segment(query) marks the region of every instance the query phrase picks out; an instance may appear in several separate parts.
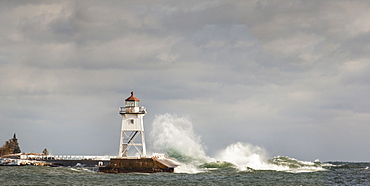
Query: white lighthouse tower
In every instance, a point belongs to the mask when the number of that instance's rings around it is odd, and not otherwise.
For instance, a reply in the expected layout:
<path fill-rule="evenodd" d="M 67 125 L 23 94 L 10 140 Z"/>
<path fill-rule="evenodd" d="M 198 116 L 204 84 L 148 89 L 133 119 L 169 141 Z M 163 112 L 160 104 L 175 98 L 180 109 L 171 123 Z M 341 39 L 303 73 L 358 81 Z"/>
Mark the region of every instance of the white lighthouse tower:
<path fill-rule="evenodd" d="M 125 107 L 120 107 L 119 112 L 122 116 L 122 125 L 120 142 L 119 155 L 121 157 L 138 156 L 142 157 L 146 157 L 146 152 L 145 139 L 143 121 L 143 117 L 146 113 L 145 107 L 140 107 L 139 104 L 140 100 L 134 97 L 134 92 L 131 92 L 131 96 L 125 100 Z"/>

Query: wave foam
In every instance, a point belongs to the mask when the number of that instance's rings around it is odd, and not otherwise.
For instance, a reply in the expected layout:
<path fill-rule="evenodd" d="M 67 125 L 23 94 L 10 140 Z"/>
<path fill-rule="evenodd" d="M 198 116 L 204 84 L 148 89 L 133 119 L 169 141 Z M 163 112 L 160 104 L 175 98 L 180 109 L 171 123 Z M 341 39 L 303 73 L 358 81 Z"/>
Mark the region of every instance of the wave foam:
<path fill-rule="evenodd" d="M 194 133 L 192 124 L 189 118 L 170 114 L 156 116 L 156 117 L 152 125 L 152 130 L 149 135 L 152 143 L 152 148 L 153 152 L 157 152 L 166 153 L 168 157 L 172 157 L 183 163 L 175 169 L 175 172 L 186 173 L 198 173 L 204 171 L 204 168 L 235 168 L 241 171 L 262 170 L 268 170 L 294 172 L 309 172 L 326 170 L 322 167 L 322 163 L 318 161 L 313 162 L 301 161 L 292 158 L 279 156 L 268 160 L 267 152 L 264 148 L 246 143 L 240 142 L 235 143 L 228 146 L 223 150 L 219 152 L 215 158 L 207 156 L 205 152 L 205 148 L 201 143 L 200 136 Z"/>

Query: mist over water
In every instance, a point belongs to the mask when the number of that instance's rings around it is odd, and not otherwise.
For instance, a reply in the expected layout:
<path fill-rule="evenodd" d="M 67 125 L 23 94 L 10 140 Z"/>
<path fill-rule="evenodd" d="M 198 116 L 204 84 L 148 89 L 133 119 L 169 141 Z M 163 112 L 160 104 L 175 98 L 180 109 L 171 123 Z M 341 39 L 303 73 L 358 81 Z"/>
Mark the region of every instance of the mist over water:
<path fill-rule="evenodd" d="M 174 170 L 177 172 L 198 173 L 206 168 L 223 168 L 227 167 L 237 169 L 241 171 L 252 170 L 270 170 L 296 172 L 308 172 L 324 170 L 322 163 L 318 161 L 312 162 L 306 162 L 287 157 L 276 157 L 269 159 L 267 151 L 264 148 L 243 142 L 238 142 L 229 145 L 222 150 L 214 157 L 210 157 L 206 155 L 205 150 L 206 147 L 201 143 L 201 137 L 194 132 L 191 120 L 187 117 L 179 116 L 169 113 L 161 115 L 157 115 L 152 125 L 152 130 L 149 134 L 149 138 L 151 142 L 151 152 L 163 153 L 180 161 L 183 164 Z"/>

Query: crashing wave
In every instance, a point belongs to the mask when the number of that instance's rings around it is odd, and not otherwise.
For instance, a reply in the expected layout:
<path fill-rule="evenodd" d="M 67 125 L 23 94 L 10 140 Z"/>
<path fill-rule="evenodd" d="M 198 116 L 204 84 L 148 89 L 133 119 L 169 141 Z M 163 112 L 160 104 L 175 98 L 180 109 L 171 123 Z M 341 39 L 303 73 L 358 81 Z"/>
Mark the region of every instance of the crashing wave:
<path fill-rule="evenodd" d="M 196 173 L 205 171 L 211 169 L 228 169 L 232 168 L 241 171 L 270 170 L 292 172 L 310 172 L 326 170 L 323 163 L 317 160 L 313 162 L 304 161 L 300 161 L 290 157 L 282 156 L 275 157 L 271 159 L 267 158 L 267 152 L 264 148 L 246 143 L 240 142 L 235 143 L 228 146 L 223 150 L 219 152 L 215 158 L 207 156 L 204 149 L 205 149 L 200 140 L 200 136 L 194 133 L 191 121 L 186 117 L 179 117 L 175 115 L 167 114 L 163 114 L 155 117 L 150 135 L 153 151 L 164 153 L 169 157 L 177 159 L 182 164 L 175 169 L 175 172 L 188 173 Z"/>

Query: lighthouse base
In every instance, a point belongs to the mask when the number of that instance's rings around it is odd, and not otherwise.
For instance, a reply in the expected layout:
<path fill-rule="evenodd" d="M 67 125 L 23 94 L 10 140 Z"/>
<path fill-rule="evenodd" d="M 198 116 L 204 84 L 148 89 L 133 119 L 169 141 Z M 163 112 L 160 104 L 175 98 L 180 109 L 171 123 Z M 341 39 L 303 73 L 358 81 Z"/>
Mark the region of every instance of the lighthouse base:
<path fill-rule="evenodd" d="M 112 158 L 107 166 L 102 167 L 98 167 L 100 172 L 109 173 L 125 173 L 134 172 L 147 173 L 166 172 L 170 172 L 170 173 L 174 172 L 174 169 L 177 165 L 169 161 L 153 157 L 151 158 Z"/>

